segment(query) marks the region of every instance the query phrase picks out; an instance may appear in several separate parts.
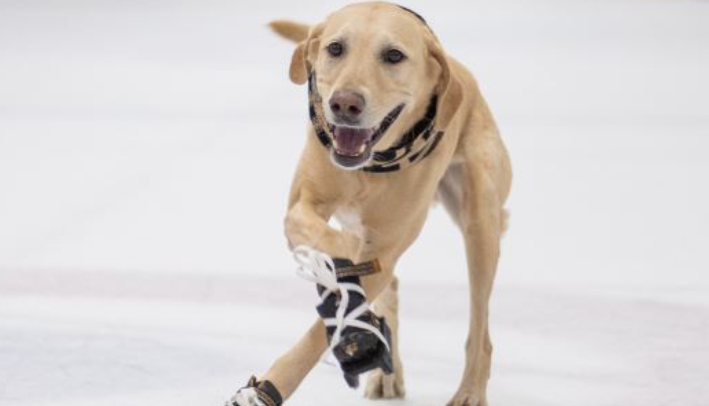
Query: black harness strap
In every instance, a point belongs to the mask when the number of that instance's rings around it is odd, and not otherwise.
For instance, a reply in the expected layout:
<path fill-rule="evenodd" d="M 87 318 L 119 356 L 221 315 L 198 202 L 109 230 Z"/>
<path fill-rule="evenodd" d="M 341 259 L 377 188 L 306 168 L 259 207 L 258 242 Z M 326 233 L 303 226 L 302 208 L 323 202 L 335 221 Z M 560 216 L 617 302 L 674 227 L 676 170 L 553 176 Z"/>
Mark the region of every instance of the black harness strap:
<path fill-rule="evenodd" d="M 326 132 L 325 127 L 330 127 L 329 126 L 324 118 L 324 114 L 322 111 L 322 99 L 316 89 L 315 86 L 315 81 L 314 73 L 309 76 L 308 83 L 309 109 L 309 116 L 317 136 L 319 140 L 326 148 L 330 148 L 332 144 L 331 129 L 328 128 L 329 132 Z"/>

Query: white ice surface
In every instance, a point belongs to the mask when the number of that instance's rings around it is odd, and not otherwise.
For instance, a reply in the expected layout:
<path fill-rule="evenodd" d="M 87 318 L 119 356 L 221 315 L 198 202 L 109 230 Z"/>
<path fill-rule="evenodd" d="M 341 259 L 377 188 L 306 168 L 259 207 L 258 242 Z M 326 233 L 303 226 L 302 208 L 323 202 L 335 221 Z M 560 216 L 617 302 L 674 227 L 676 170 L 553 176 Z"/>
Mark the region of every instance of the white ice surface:
<path fill-rule="evenodd" d="M 0 4 L 0 406 L 220 405 L 253 373 L 260 373 L 296 339 L 314 317 L 314 288 L 296 279 L 282 233 L 282 221 L 293 168 L 303 144 L 306 119 L 305 89 L 289 83 L 287 69 L 292 46 L 269 33 L 264 24 L 275 17 L 314 22 L 342 2 L 158 1 L 2 0 Z M 512 214 L 491 311 L 495 355 L 490 391 L 492 406 L 709 405 L 709 256 L 705 253 L 709 235 L 709 78 L 709 2 L 693 0 L 505 1 L 407 2 L 426 17 L 450 52 L 474 71 L 497 118 L 513 158 L 515 180 L 509 205 Z M 461 370 L 467 305 L 465 266 L 460 238 L 440 209 L 434 209 L 421 237 L 399 264 L 402 287 L 402 345 L 409 398 L 395 404 L 443 405 L 456 388 Z M 347 389 L 335 368 L 320 364 L 288 403 L 294 405 L 365 404 L 365 400 Z"/>

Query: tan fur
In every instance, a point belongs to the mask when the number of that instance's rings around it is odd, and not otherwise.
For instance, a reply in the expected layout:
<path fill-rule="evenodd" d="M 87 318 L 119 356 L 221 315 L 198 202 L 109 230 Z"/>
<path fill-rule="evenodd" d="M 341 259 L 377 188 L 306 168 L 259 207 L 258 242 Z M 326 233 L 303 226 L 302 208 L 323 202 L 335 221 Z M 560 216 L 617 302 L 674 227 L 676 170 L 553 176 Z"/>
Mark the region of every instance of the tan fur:
<path fill-rule="evenodd" d="M 308 25 L 285 20 L 276 20 L 269 23 L 270 28 L 278 34 L 284 38 L 296 42 L 300 42 L 306 39 L 308 35 L 310 27 Z"/>
<path fill-rule="evenodd" d="M 365 278 L 363 283 L 369 300 L 375 300 L 374 310 L 386 316 L 394 331 L 393 345 L 396 375 L 387 377 L 377 371 L 370 375 L 365 393 L 370 398 L 404 396 L 402 364 L 398 352 L 398 301 L 394 270 L 397 260 L 418 236 L 434 199 L 441 201 L 461 231 L 465 242 L 471 293 L 469 333 L 465 349 L 465 369 L 458 389 L 448 404 L 455 406 L 487 406 L 486 390 L 492 349 L 488 327 L 488 305 L 498 262 L 500 238 L 505 227 L 506 214 L 503 206 L 510 190 L 511 172 L 509 159 L 492 116 L 473 76 L 460 64 L 446 55 L 433 33 L 416 17 L 394 5 L 376 2 L 352 5 L 333 13 L 325 21 L 310 28 L 305 38 L 303 24 L 278 22 L 273 29 L 298 43 L 292 59 L 290 77 L 297 83 L 303 83 L 312 69 L 318 72 L 318 88 L 326 101 L 336 89 L 354 89 L 366 96 L 368 103 L 365 120 L 377 124 L 396 103 L 406 102 L 407 108 L 375 148 L 380 151 L 393 144 L 423 113 L 433 91 L 440 95 L 437 123 L 445 129 L 445 136 L 435 152 L 419 163 L 399 172 L 380 174 L 344 170 L 334 165 L 311 129 L 293 182 L 285 224 L 285 232 L 291 247 L 304 244 L 336 257 L 347 257 L 357 262 L 378 258 L 384 271 Z M 318 318 L 297 344 L 277 360 L 262 378 L 271 380 L 286 398 L 290 396 L 327 348 L 324 327 Z M 383 68 L 374 55 L 372 47 L 393 40 L 405 49 L 409 59 L 394 71 Z M 333 63 L 321 50 L 334 38 L 349 38 L 349 53 L 343 63 Z M 337 211 L 357 216 L 361 223 L 357 230 L 336 230 L 327 223 Z"/>

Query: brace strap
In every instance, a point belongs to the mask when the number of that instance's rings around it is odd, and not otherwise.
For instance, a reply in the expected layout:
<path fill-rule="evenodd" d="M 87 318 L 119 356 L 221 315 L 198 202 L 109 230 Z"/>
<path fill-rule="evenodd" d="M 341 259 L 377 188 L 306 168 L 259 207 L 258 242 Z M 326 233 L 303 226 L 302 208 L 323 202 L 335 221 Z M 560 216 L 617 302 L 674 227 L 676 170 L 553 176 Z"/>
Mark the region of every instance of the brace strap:
<path fill-rule="evenodd" d="M 255 376 L 252 376 L 245 387 L 241 388 L 227 404 L 226 406 L 281 406 L 283 402 L 283 398 L 277 389 L 270 381 L 266 380 L 259 382 Z"/>
<path fill-rule="evenodd" d="M 352 265 L 344 266 L 336 268 L 336 274 L 338 278 L 348 277 L 355 276 L 365 276 L 377 273 L 381 271 L 381 267 L 378 259 L 374 259 L 374 260 Z"/>

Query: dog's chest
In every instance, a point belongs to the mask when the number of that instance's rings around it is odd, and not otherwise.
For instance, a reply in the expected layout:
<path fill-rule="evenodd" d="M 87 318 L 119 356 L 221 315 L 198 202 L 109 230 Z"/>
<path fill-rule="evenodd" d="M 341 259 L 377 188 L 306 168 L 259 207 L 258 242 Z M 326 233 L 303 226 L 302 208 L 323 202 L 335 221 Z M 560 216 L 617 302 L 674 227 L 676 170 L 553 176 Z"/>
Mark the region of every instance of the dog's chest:
<path fill-rule="evenodd" d="M 356 235 L 361 238 L 365 235 L 365 227 L 362 221 L 362 217 L 357 209 L 351 206 L 340 206 L 335 212 L 333 216 L 335 222 L 334 226 L 342 230 Z"/>

